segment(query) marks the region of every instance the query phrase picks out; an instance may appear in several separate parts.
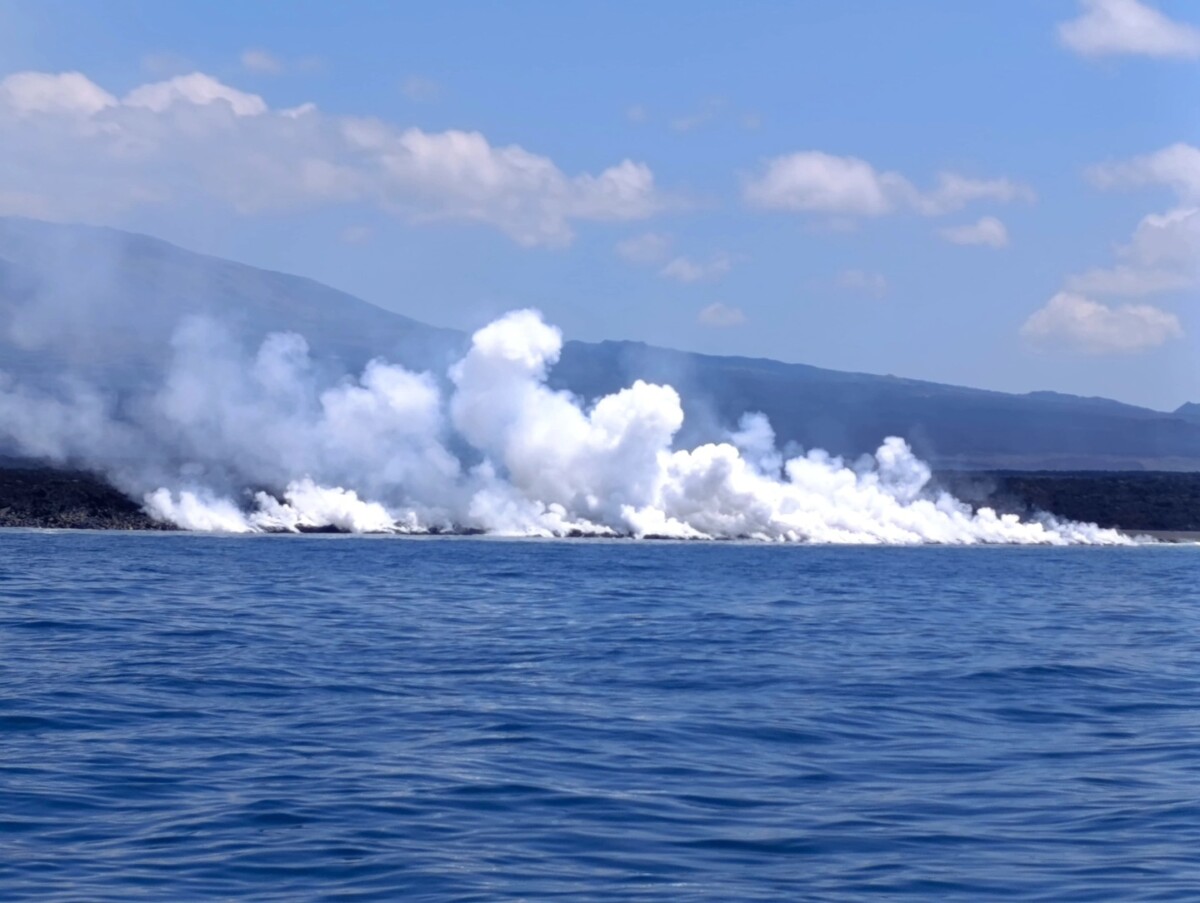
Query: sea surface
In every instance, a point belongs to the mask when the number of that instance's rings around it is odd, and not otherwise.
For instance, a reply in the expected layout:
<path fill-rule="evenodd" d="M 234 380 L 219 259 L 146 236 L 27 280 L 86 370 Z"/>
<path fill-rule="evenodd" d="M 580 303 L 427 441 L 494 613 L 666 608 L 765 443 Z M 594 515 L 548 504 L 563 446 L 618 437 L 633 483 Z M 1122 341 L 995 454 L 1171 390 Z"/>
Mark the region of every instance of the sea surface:
<path fill-rule="evenodd" d="M 462 538 L 234 537 L 0 531 L 0 900 L 35 900 L 1037 900 L 1200 900 L 1200 548 L 843 548 L 617 541 L 510 541 Z"/>

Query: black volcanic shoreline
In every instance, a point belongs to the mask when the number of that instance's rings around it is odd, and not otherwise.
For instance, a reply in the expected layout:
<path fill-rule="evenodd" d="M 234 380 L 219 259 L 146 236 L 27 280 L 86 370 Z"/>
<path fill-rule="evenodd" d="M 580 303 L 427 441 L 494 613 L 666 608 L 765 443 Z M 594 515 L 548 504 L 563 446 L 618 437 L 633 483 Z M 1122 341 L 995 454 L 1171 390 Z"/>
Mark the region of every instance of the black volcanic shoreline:
<path fill-rule="evenodd" d="M 1145 531 L 1186 533 L 1200 531 L 1200 472 L 1172 472 L 946 471 L 935 474 L 935 484 L 975 507 L 985 506 L 1027 517 L 1043 512 L 1131 532 Z M 0 466 L 0 527 L 76 529 L 171 530 L 176 528 L 148 517 L 139 505 L 93 473 L 37 466 Z"/>
<path fill-rule="evenodd" d="M 1125 531 L 1186 532 L 1200 531 L 1200 472 L 1124 471 L 993 471 L 983 472 L 949 471 L 935 474 L 935 484 L 976 508 L 986 506 L 1003 513 L 1012 513 L 1027 517 L 1046 512 L 1066 519 L 1092 523 Z"/>
<path fill-rule="evenodd" d="M 154 520 L 144 512 L 139 504 L 116 489 L 103 479 L 89 472 L 30 466 L 26 467 L 0 467 L 0 527 L 78 529 L 151 530 L 175 530 L 173 526 Z"/>

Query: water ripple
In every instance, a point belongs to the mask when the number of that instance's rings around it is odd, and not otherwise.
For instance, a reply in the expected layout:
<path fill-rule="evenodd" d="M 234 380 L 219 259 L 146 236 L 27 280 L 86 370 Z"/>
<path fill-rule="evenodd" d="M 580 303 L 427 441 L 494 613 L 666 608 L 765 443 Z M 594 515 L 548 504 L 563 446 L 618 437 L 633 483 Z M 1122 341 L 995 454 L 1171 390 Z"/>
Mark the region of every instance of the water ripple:
<path fill-rule="evenodd" d="M 1192 549 L 856 549 L 451 539 L 252 538 L 4 532 L 0 544 L 0 898 L 50 900 L 204 899 L 477 900 L 580 898 L 599 900 L 957 899 L 1079 900 L 1200 898 L 1200 580 L 1200 556 Z"/>

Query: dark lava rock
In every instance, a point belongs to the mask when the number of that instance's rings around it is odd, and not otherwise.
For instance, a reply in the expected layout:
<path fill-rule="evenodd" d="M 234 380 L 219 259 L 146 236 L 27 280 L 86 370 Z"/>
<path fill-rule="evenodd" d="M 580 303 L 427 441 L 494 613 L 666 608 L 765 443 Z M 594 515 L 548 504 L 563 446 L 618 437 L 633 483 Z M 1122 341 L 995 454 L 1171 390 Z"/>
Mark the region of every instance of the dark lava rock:
<path fill-rule="evenodd" d="M 170 530 L 174 528 L 149 517 L 136 502 L 114 488 L 103 479 L 87 472 L 30 466 L 26 467 L 0 467 L 0 527 L 147 530 Z"/>
<path fill-rule="evenodd" d="M 991 507 L 1002 513 L 1014 513 L 1024 517 L 1047 512 L 1063 518 L 1131 531 L 1200 531 L 1200 472 L 1106 472 L 1012 471 L 937 473 L 935 483 L 976 508 L 983 506 Z"/>

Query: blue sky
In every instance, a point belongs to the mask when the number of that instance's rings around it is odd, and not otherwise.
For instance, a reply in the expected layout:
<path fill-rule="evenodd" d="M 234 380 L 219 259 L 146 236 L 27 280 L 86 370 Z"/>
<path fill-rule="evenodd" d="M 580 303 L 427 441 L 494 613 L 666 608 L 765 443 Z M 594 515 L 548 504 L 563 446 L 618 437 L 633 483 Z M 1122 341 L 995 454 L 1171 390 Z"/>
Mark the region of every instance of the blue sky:
<path fill-rule="evenodd" d="M 1014 391 L 1052 389 L 1170 408 L 1199 399 L 1200 130 L 1193 107 L 1200 88 L 1200 8 L 1185 2 L 1123 0 L 813 1 L 802 3 L 340 3 L 0 2 L 0 212 L 110 224 L 155 234 L 189 247 L 315 278 L 427 322 L 471 329 L 511 307 L 538 306 L 573 339 L 626 338 L 715 353 L 744 354 Z"/>

